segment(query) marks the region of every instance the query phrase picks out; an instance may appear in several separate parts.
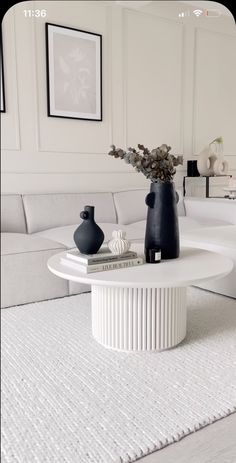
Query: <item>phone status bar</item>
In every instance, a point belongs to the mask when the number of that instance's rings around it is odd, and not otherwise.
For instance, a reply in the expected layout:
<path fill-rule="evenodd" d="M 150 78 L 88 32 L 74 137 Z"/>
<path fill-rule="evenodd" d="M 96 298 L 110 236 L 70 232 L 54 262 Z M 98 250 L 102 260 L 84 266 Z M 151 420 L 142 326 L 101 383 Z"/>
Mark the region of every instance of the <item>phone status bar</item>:
<path fill-rule="evenodd" d="M 202 17 L 218 17 L 222 14 L 221 13 L 219 10 L 215 9 L 196 9 L 192 11 L 188 11 L 180 12 L 178 15 L 178 17 L 182 17 L 180 18 L 194 16 L 197 18 L 204 16 Z"/>

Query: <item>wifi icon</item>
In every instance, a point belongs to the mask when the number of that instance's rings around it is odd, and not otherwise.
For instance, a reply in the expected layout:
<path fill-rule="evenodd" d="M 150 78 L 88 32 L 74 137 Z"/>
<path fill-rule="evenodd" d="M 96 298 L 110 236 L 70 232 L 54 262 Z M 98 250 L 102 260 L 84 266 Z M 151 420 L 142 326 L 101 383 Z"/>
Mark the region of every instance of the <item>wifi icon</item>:
<path fill-rule="evenodd" d="M 203 12 L 203 10 L 197 9 L 192 12 L 194 13 L 196 17 L 199 17 Z"/>

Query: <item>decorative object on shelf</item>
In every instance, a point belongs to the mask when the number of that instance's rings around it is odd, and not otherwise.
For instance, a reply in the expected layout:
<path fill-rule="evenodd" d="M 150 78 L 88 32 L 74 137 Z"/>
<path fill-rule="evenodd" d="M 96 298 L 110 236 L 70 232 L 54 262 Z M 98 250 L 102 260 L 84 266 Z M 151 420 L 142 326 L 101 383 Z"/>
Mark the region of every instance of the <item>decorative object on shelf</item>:
<path fill-rule="evenodd" d="M 116 255 L 120 255 L 127 252 L 130 248 L 131 244 L 125 237 L 126 237 L 126 233 L 124 231 L 120 230 L 113 230 L 112 235 L 113 239 L 108 242 L 108 246 L 112 254 Z"/>
<path fill-rule="evenodd" d="M 0 64 L 1 68 L 0 73 L 1 73 L 0 77 L 1 81 L 0 83 L 1 87 L 0 92 L 0 112 L 6 112 L 5 105 L 5 94 L 4 81 L 4 77 L 3 58 L 3 53 L 2 36 L 2 32 L 1 30 L 0 37 L 0 55 L 1 53 L 0 60 Z"/>
<path fill-rule="evenodd" d="M 54 24 L 46 23 L 46 42 L 48 106 L 48 116 L 98 121 L 102 121 L 102 35 L 94 33 Z"/>
<path fill-rule="evenodd" d="M 212 141 L 211 144 L 214 148 L 217 158 L 215 162 L 213 167 L 214 173 L 214 175 L 227 175 L 228 171 L 228 162 L 224 160 L 223 151 L 223 141 L 222 137 L 219 137 Z"/>
<path fill-rule="evenodd" d="M 223 188 L 223 190 L 228 192 L 228 198 L 231 199 L 236 199 L 236 178 L 230 178 L 228 186 Z"/>
<path fill-rule="evenodd" d="M 112 145 L 112 149 L 108 154 L 116 158 L 124 159 L 129 164 L 136 168 L 137 172 L 142 172 L 151 182 L 150 192 L 146 198 L 146 202 L 148 209 L 145 238 L 145 252 L 146 262 L 150 263 L 150 257 L 149 250 L 157 248 L 161 250 L 162 259 L 170 259 L 179 257 L 179 231 L 177 209 L 178 195 L 176 195 L 173 178 L 176 171 L 175 167 L 183 163 L 183 156 L 175 156 L 170 153 L 171 147 L 165 144 L 151 150 L 140 144 L 138 144 L 139 151 L 133 148 L 129 148 L 127 152 Z"/>
<path fill-rule="evenodd" d="M 197 160 L 188 160 L 187 163 L 187 176 L 190 177 L 196 177 L 200 176 L 200 174 L 197 167 Z"/>
<path fill-rule="evenodd" d="M 79 214 L 83 221 L 75 231 L 74 234 L 74 240 L 77 247 L 81 253 L 86 254 L 96 254 L 101 246 L 104 240 L 104 234 L 100 227 L 96 223 L 94 219 L 94 206 L 85 206 L 83 211 Z"/>
<path fill-rule="evenodd" d="M 228 171 L 228 163 L 224 160 L 223 155 L 223 141 L 222 137 L 218 137 L 211 142 L 207 147 L 198 154 L 197 167 L 200 175 L 205 176 L 223 175 L 227 175 Z"/>
<path fill-rule="evenodd" d="M 204 178 L 205 180 L 205 197 L 208 198 L 218 198 L 218 196 L 214 196 L 210 195 L 210 179 L 216 179 L 219 177 L 227 177 L 231 178 L 232 177 L 229 173 L 228 175 L 224 175 L 218 176 L 217 175 L 211 176 L 203 176 L 197 177 L 201 179 Z M 185 198 L 186 194 L 186 178 L 188 178 L 188 176 L 184 176 L 183 179 L 183 195 Z"/>
<path fill-rule="evenodd" d="M 227 175 L 228 171 L 228 162 L 224 160 L 218 159 L 217 159 L 214 164 L 214 175 Z"/>
<path fill-rule="evenodd" d="M 213 166 L 217 158 L 215 154 L 209 145 L 203 150 L 198 154 L 197 165 L 198 170 L 201 176 L 213 176 L 214 174 Z"/>

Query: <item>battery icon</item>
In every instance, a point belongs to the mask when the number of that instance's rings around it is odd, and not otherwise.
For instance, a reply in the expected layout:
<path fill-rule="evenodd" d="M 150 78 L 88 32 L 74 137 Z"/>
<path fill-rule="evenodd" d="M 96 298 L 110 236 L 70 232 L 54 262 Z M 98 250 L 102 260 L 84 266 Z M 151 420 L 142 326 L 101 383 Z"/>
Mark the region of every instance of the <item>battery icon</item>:
<path fill-rule="evenodd" d="M 212 17 L 219 17 L 221 14 L 219 10 L 215 10 L 211 9 L 209 10 L 205 10 L 205 16 Z"/>

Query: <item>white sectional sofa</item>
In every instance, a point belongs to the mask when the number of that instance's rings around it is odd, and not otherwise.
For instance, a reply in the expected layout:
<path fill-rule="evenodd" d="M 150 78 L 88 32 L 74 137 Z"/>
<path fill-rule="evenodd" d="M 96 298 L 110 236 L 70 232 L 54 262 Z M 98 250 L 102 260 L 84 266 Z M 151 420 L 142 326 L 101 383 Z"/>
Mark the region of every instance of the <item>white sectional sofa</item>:
<path fill-rule="evenodd" d="M 148 190 L 140 189 L 112 193 L 89 193 L 2 195 L 2 219 L 1 223 L 2 239 L 2 307 L 7 307 L 42 300 L 66 296 L 90 290 L 88 286 L 65 281 L 51 274 L 47 268 L 47 261 L 50 256 L 63 250 L 74 247 L 73 232 L 80 222 L 79 214 L 85 205 L 95 205 L 95 219 L 105 233 L 105 241 L 109 241 L 113 230 L 121 228 L 125 230 L 129 239 L 143 242 L 145 231 L 147 208 L 144 200 Z M 181 243 L 194 245 L 211 249 L 227 255 L 234 259 L 236 268 L 236 201 L 192 198 L 183 198 L 179 191 L 180 200 L 178 204 Z M 236 269 L 233 273 L 221 286 L 213 285 L 210 289 L 236 298 Z M 211 236 L 216 239 L 211 244 Z M 220 247 L 218 241 L 223 245 Z"/>

